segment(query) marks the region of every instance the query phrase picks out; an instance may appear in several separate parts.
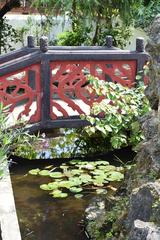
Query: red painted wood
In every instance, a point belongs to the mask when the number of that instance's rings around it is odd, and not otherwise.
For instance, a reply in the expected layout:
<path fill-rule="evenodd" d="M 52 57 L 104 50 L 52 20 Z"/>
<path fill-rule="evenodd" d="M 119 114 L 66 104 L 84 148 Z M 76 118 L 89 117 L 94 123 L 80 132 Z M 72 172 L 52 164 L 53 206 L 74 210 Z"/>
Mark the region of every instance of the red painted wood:
<path fill-rule="evenodd" d="M 32 103 L 36 101 L 37 107 L 37 108 L 35 112 L 32 116 L 31 115 L 30 122 L 36 122 L 40 121 L 41 109 L 41 96 L 40 75 L 40 64 L 37 64 L 30 66 L 15 72 L 5 75 L 2 77 L 0 77 L 0 101 L 3 102 L 4 106 L 10 105 L 9 106 L 11 113 L 17 105 L 18 106 L 21 101 L 25 101 L 24 104 L 24 110 L 18 115 L 18 119 L 23 115 L 28 116 L 30 112 Z M 35 72 L 35 90 L 34 90 L 29 86 L 28 75 L 29 70 L 31 70 Z M 9 93 L 9 88 L 13 88 L 12 89 Z"/>
<path fill-rule="evenodd" d="M 101 102 L 102 97 L 97 98 L 96 94 L 88 92 L 87 75 L 91 75 L 97 77 L 101 80 L 105 80 L 106 81 L 110 79 L 110 81 L 119 83 L 125 86 L 131 87 L 135 85 L 136 69 L 136 60 L 124 61 L 115 60 L 113 61 L 63 61 L 51 62 L 50 66 L 51 70 L 51 80 L 50 84 L 51 96 L 50 115 L 52 119 L 56 119 L 59 117 L 52 111 L 53 105 L 64 117 L 68 117 L 70 115 L 66 111 L 61 105 L 56 103 L 55 97 L 63 101 L 73 110 L 78 112 L 78 114 L 84 114 L 83 106 L 78 105 L 74 100 L 77 99 L 82 100 L 86 104 L 91 107 L 95 101 Z"/>

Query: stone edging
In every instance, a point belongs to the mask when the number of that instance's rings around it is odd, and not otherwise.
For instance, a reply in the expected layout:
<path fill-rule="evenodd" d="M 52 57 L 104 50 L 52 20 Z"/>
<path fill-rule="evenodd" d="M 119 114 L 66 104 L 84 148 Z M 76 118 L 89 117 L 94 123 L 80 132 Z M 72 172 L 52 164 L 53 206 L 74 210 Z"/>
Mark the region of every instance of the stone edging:
<path fill-rule="evenodd" d="M 0 180 L 0 221 L 2 240 L 22 240 L 20 232 L 16 210 L 13 193 L 11 181 L 9 173 L 4 177 L 4 178 Z"/>

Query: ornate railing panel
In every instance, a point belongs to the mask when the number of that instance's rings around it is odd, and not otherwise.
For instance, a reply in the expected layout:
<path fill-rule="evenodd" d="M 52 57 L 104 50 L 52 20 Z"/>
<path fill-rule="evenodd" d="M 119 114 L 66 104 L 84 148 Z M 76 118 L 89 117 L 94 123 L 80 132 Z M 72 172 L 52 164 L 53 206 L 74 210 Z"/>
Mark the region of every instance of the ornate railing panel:
<path fill-rule="evenodd" d="M 95 101 L 101 101 L 102 99 L 101 97 L 97 99 L 97 98 L 93 93 L 91 94 L 88 90 L 88 83 L 87 76 L 92 75 L 99 78 L 101 80 L 110 81 L 121 84 L 125 86 L 131 87 L 135 84 L 136 68 L 136 61 L 125 61 L 120 61 L 62 61 L 57 63 L 51 62 L 50 66 L 51 72 L 51 83 L 50 87 L 51 95 L 50 101 L 51 101 L 50 109 L 51 113 L 51 118 L 55 120 L 58 116 L 61 117 L 68 117 L 72 114 L 72 115 L 86 114 L 90 114 L 90 108 Z"/>
<path fill-rule="evenodd" d="M 10 112 L 14 112 L 14 116 L 16 120 L 23 116 L 27 116 L 31 123 L 32 122 L 36 122 L 40 121 L 41 109 L 41 96 L 40 75 L 40 64 L 36 64 L 31 66 L 20 69 L 22 70 L 15 71 L 12 73 L 7 74 L 1 77 L 0 78 L 0 100 L 5 106 L 8 105 L 10 109 Z"/>

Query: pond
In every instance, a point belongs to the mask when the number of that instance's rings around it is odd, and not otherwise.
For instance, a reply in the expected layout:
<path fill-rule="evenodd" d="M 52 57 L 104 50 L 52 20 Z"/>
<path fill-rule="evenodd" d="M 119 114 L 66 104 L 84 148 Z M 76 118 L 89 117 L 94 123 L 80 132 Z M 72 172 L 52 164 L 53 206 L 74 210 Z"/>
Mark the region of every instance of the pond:
<path fill-rule="evenodd" d="M 43 169 L 49 165 L 53 164 L 53 161 L 45 160 L 26 161 L 22 159 L 21 162 L 19 161 L 12 166 L 10 170 L 16 206 L 20 227 L 22 238 L 24 240 L 85 240 L 89 239 L 87 234 L 84 229 L 84 221 L 83 223 L 85 209 L 89 204 L 91 200 L 96 194 L 96 192 L 86 191 L 85 192 L 82 198 L 77 199 L 73 194 L 69 194 L 67 198 L 54 198 L 45 191 L 44 191 L 38 187 L 42 184 L 45 184 L 49 182 L 49 177 L 39 177 L 28 174 L 28 171 L 32 169 L 37 168 Z M 128 153 L 124 152 L 124 154 L 121 152 L 119 157 L 124 159 L 131 160 L 134 154 L 131 152 Z M 108 194 L 112 194 L 112 190 L 107 190 Z M 115 159 L 113 153 L 112 158 L 112 163 Z M 63 161 L 55 162 L 59 165 Z M 104 159 L 108 160 L 105 156 Z"/>

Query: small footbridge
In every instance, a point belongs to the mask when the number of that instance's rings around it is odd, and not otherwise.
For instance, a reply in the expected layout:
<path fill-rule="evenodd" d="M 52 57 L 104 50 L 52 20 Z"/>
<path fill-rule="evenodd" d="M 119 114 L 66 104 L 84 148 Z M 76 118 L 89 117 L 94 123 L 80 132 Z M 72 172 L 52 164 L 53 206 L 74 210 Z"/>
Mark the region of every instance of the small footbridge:
<path fill-rule="evenodd" d="M 101 46 L 87 47 L 83 46 L 79 47 L 72 47 L 48 46 L 48 41 L 46 37 L 41 37 L 40 42 L 40 47 L 35 47 L 33 36 L 28 36 L 28 46 L 21 49 L 0 56 L 0 101 L 5 105 L 9 105 L 11 114 L 11 122 L 24 116 L 31 125 L 31 130 L 34 131 L 52 128 L 69 127 L 78 127 L 87 125 L 88 122 L 80 119 L 79 114 L 90 114 L 90 108 L 96 100 L 96 96 L 88 91 L 88 84 L 87 75 L 92 75 L 102 80 L 115 82 L 130 87 L 136 86 L 136 76 L 138 72 L 143 70 L 143 66 L 148 60 L 149 56 L 144 51 L 144 42 L 142 38 L 136 38 L 136 51 L 128 51 L 115 48 L 112 44 L 112 36 L 107 36 L 105 46 Z"/>

